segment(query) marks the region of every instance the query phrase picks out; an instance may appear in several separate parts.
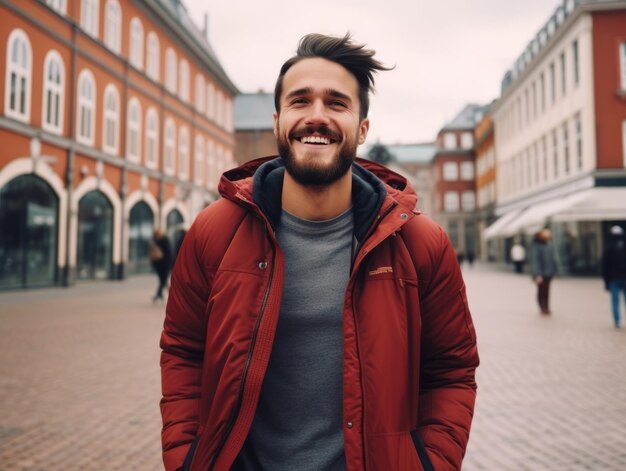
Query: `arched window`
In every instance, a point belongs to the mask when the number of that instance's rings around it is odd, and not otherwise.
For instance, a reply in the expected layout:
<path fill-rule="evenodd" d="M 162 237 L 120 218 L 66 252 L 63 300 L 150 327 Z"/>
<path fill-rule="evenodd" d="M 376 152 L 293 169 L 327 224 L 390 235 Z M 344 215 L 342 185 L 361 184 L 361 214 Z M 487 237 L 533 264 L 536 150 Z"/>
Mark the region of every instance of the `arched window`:
<path fill-rule="evenodd" d="M 189 134 L 187 126 L 182 126 L 179 132 L 179 155 L 178 174 L 179 178 L 184 180 L 188 180 L 189 176 Z"/>
<path fill-rule="evenodd" d="M 46 0 L 46 4 L 47 4 L 52 8 L 58 12 L 62 14 L 65 14 L 67 9 L 67 1 L 65 0 Z"/>
<path fill-rule="evenodd" d="M 130 63 L 139 70 L 143 70 L 143 52 L 144 32 L 142 23 L 137 17 L 133 17 L 130 23 L 130 51 L 129 55 Z"/>
<path fill-rule="evenodd" d="M 140 143 L 141 121 L 141 107 L 137 98 L 133 97 L 129 102 L 127 110 L 127 145 L 126 152 L 128 160 L 137 163 L 140 159 Z"/>
<path fill-rule="evenodd" d="M 177 59 L 175 51 L 171 48 L 166 49 L 166 77 L 165 86 L 168 91 L 172 93 L 176 93 L 177 87 Z"/>
<path fill-rule="evenodd" d="M 157 168 L 158 133 L 158 118 L 157 113 L 154 107 L 150 107 L 147 112 L 146 117 L 145 150 L 145 163 L 146 167 L 153 169 Z"/>
<path fill-rule="evenodd" d="M 81 14 L 80 25 L 86 33 L 94 37 L 98 37 L 99 25 L 99 0 L 81 0 Z"/>
<path fill-rule="evenodd" d="M 179 81 L 179 94 L 180 98 L 184 101 L 189 101 L 189 66 L 188 62 L 184 59 L 180 60 Z"/>
<path fill-rule="evenodd" d="M 94 76 L 90 70 L 84 68 L 79 75 L 78 80 L 77 121 L 77 141 L 85 145 L 94 146 L 95 113 L 96 109 L 96 86 Z"/>
<path fill-rule="evenodd" d="M 120 112 L 119 101 L 119 95 L 116 87 L 112 84 L 108 84 L 105 89 L 104 96 L 103 127 L 103 150 L 108 153 L 114 155 L 118 155 L 119 139 L 119 116 Z"/>
<path fill-rule="evenodd" d="M 208 118 L 210 119 L 214 119 L 215 91 L 214 87 L 212 83 L 209 83 L 207 87 L 207 100 L 206 113 Z"/>
<path fill-rule="evenodd" d="M 204 141 L 201 135 L 196 135 L 195 141 L 194 156 L 194 182 L 199 185 L 203 184 L 204 158 Z"/>
<path fill-rule="evenodd" d="M 215 189 L 217 185 L 215 179 L 215 147 L 213 141 L 209 140 L 207 142 L 207 148 L 206 171 L 206 181 L 207 187 L 211 189 Z"/>
<path fill-rule="evenodd" d="M 42 116 L 42 128 L 50 132 L 61 134 L 63 125 L 64 93 L 65 70 L 63 61 L 59 53 L 55 50 L 50 50 L 46 56 L 44 63 L 43 99 Z"/>
<path fill-rule="evenodd" d="M 10 34 L 7 42 L 5 86 L 5 115 L 24 122 L 29 122 L 30 118 L 31 86 L 32 74 L 32 51 L 29 39 L 25 32 L 20 29 L 15 29 Z"/>
<path fill-rule="evenodd" d="M 119 54 L 121 49 L 121 23 L 122 17 L 120 5 L 118 0 L 107 0 L 105 7 L 105 21 L 104 42 L 107 47 L 114 52 Z"/>
<path fill-rule="evenodd" d="M 175 159 L 175 148 L 176 134 L 174 121 L 168 117 L 165 123 L 165 127 L 164 134 L 165 132 L 164 143 L 164 172 L 169 175 L 174 175 Z"/>
<path fill-rule="evenodd" d="M 159 80 L 160 54 L 160 46 L 158 38 L 154 31 L 150 31 L 147 36 L 147 51 L 146 72 L 149 77 L 157 82 Z"/>
<path fill-rule="evenodd" d="M 201 74 L 197 74 L 195 80 L 195 98 L 196 108 L 199 113 L 203 113 L 205 105 L 205 84 L 204 79 Z"/>

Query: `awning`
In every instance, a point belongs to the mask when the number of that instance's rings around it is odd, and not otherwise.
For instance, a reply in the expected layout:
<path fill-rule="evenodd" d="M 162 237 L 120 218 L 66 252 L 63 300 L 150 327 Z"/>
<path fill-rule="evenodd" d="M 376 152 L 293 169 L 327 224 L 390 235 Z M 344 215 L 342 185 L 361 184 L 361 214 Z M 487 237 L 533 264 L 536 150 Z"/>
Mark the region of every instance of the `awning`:
<path fill-rule="evenodd" d="M 572 221 L 591 221 L 614 220 L 626 220 L 626 188 L 622 187 L 603 187 L 586 190 L 574 196 L 581 196 L 566 208 L 564 208 L 553 216 L 552 220 L 557 222 Z"/>
<path fill-rule="evenodd" d="M 484 230 L 483 236 L 487 239 L 490 239 L 495 237 L 502 236 L 501 232 L 522 212 L 522 209 L 517 209 L 504 214 Z"/>

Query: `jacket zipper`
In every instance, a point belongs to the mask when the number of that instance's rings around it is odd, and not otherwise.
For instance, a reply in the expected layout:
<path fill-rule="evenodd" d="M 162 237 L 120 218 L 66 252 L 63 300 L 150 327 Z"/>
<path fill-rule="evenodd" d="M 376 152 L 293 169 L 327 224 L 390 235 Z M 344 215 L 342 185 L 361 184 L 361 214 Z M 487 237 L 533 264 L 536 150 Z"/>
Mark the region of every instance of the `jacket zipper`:
<path fill-rule="evenodd" d="M 252 335 L 251 344 L 247 357 L 238 393 L 237 401 L 218 446 L 215 451 L 208 470 L 214 469 L 215 464 L 233 428 L 240 411 L 242 403 L 245 384 L 249 368 L 256 343 L 257 335 L 266 306 L 272 284 L 274 271 L 275 257 L 275 249 L 272 244 L 272 261 L 268 283 L 264 296 L 259 314 L 256 321 Z"/>
<path fill-rule="evenodd" d="M 351 262 L 351 268 L 350 272 L 352 273 L 358 252 L 380 223 L 398 204 L 395 200 L 384 212 L 379 215 L 374 223 L 370 227 L 368 231 L 363 239 L 363 242 L 357 244 Z"/>

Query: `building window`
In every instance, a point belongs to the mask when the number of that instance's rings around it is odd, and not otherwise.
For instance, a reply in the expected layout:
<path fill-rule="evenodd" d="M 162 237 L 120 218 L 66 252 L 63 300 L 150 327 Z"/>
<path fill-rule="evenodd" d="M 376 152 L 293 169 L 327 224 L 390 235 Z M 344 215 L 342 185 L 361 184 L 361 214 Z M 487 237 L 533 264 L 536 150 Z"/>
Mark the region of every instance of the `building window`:
<path fill-rule="evenodd" d="M 558 178 L 559 173 L 558 142 L 557 133 L 556 129 L 552 131 L 553 156 L 553 174 L 554 178 Z"/>
<path fill-rule="evenodd" d="M 152 107 L 147 110 L 146 119 L 145 144 L 145 166 L 153 170 L 157 168 L 158 133 L 158 118 L 156 110 Z"/>
<path fill-rule="evenodd" d="M 195 98 L 196 108 L 199 113 L 204 113 L 205 105 L 205 84 L 204 79 L 201 74 L 197 74 L 195 80 Z"/>
<path fill-rule="evenodd" d="M 455 149 L 457 146 L 456 139 L 456 135 L 453 133 L 445 133 L 443 137 L 443 145 L 444 149 Z"/>
<path fill-rule="evenodd" d="M 212 189 L 216 188 L 217 183 L 215 180 L 215 147 L 212 141 L 208 139 L 207 144 L 207 153 L 206 178 L 207 186 Z"/>
<path fill-rule="evenodd" d="M 574 119 L 575 125 L 576 153 L 577 167 L 580 171 L 583 167 L 583 163 L 582 140 L 582 128 L 580 114 L 577 114 Z"/>
<path fill-rule="evenodd" d="M 533 118 L 537 118 L 537 103 L 536 82 L 533 81 L 532 86 L 531 102 L 532 110 L 532 114 Z"/>
<path fill-rule="evenodd" d="M 561 80 L 562 96 L 565 96 L 566 92 L 566 84 L 567 80 L 566 71 L 566 65 L 565 54 L 564 52 L 560 54 L 560 62 L 561 76 Z"/>
<path fill-rule="evenodd" d="M 568 126 L 566 121 L 562 126 L 563 136 L 563 141 L 564 163 L 564 173 L 567 175 L 570 171 L 569 149 Z"/>
<path fill-rule="evenodd" d="M 470 132 L 463 132 L 461 136 L 461 145 L 463 149 L 469 149 L 473 148 L 474 142 L 473 138 L 473 134 Z"/>
<path fill-rule="evenodd" d="M 222 126 L 223 122 L 223 97 L 221 92 L 217 91 L 216 93 L 215 108 L 215 117 L 214 115 L 215 120 L 218 125 Z"/>
<path fill-rule="evenodd" d="M 197 135 L 195 139 L 194 158 L 194 182 L 200 186 L 203 182 L 204 158 L 204 142 L 202 136 Z"/>
<path fill-rule="evenodd" d="M 579 69 L 579 53 L 578 42 L 576 39 L 573 43 L 572 47 L 573 57 L 573 72 L 574 84 L 576 87 L 579 83 L 580 78 Z"/>
<path fill-rule="evenodd" d="M 474 171 L 474 166 L 473 162 L 461 162 L 460 167 L 461 179 L 465 181 L 473 181 L 475 172 Z"/>
<path fill-rule="evenodd" d="M 94 142 L 95 113 L 96 99 L 96 87 L 93 74 L 88 70 L 82 70 L 78 78 L 78 84 L 77 117 L 77 141 L 83 144 L 93 146 Z"/>
<path fill-rule="evenodd" d="M 158 81 L 160 76 L 159 70 L 160 66 L 160 45 L 158 37 L 153 31 L 150 31 L 147 36 L 147 47 L 146 68 L 146 72 L 148 76 L 154 81 Z"/>
<path fill-rule="evenodd" d="M 226 130 L 231 131 L 234 129 L 233 103 L 231 99 L 227 98 L 225 100 L 225 126 Z"/>
<path fill-rule="evenodd" d="M 528 124 L 530 120 L 530 104 L 529 91 L 527 87 L 524 92 L 525 112 L 525 123 Z"/>
<path fill-rule="evenodd" d="M 550 75 L 550 89 L 551 103 L 554 104 L 556 100 L 556 84 L 555 69 L 555 65 L 553 61 L 550 65 L 549 69 Z"/>
<path fill-rule="evenodd" d="M 24 31 L 20 29 L 15 29 L 10 33 L 7 45 L 7 60 L 5 80 L 5 115 L 24 122 L 29 122 L 30 118 L 31 85 L 32 71 L 32 51 L 29 39 Z"/>
<path fill-rule="evenodd" d="M 619 49 L 620 51 L 619 58 L 620 70 L 620 74 L 622 78 L 621 83 L 622 81 L 622 90 L 626 90 L 626 41 L 621 44 Z"/>
<path fill-rule="evenodd" d="M 183 58 L 180 62 L 179 77 L 179 94 L 180 98 L 184 101 L 189 101 L 189 66 L 188 62 Z"/>
<path fill-rule="evenodd" d="M 458 164 L 455 162 L 445 162 L 443 165 L 443 180 L 448 181 L 454 181 L 458 180 Z"/>
<path fill-rule="evenodd" d="M 184 180 L 188 180 L 189 176 L 189 133 L 187 127 L 181 127 L 179 135 L 179 157 L 178 176 Z"/>
<path fill-rule="evenodd" d="M 546 136 L 542 137 L 542 150 L 543 172 L 543 182 L 547 181 L 548 175 L 548 166 L 547 145 L 547 141 Z"/>
<path fill-rule="evenodd" d="M 127 144 L 126 152 L 128 160 L 134 162 L 138 163 L 140 159 L 140 143 L 141 121 L 141 107 L 137 98 L 133 97 L 128 104 L 127 113 Z"/>
<path fill-rule="evenodd" d="M 534 175 L 534 180 L 535 184 L 539 184 L 540 180 L 540 168 L 538 147 L 538 143 L 536 141 L 533 145 L 532 150 L 533 157 Z"/>
<path fill-rule="evenodd" d="M 546 105 L 545 86 L 545 76 L 543 72 L 542 72 L 540 76 L 540 87 L 541 105 L 541 109 L 542 113 L 545 112 Z"/>
<path fill-rule="evenodd" d="M 114 52 L 119 54 L 121 49 L 121 18 L 122 20 L 120 4 L 118 0 L 107 0 L 105 8 L 105 21 L 104 42 L 107 47 Z"/>
<path fill-rule="evenodd" d="M 133 17 L 130 24 L 130 63 L 139 70 L 143 70 L 143 52 L 144 32 L 142 23 L 137 17 Z"/>
<path fill-rule="evenodd" d="M 166 76 L 165 85 L 166 89 L 173 94 L 176 93 L 177 87 L 177 59 L 175 51 L 171 48 L 166 49 L 166 68 L 165 72 Z"/>
<path fill-rule="evenodd" d="M 98 37 L 99 13 L 99 0 L 81 0 L 81 18 L 80 25 L 86 33 L 94 37 Z"/>
<path fill-rule="evenodd" d="M 58 12 L 62 14 L 66 13 L 67 4 L 66 0 L 46 0 L 46 4 L 47 4 L 52 8 Z"/>
<path fill-rule="evenodd" d="M 210 119 L 214 119 L 215 91 L 213 84 L 209 83 L 207 87 L 207 102 L 206 109 L 207 117 Z"/>
<path fill-rule="evenodd" d="M 44 63 L 43 105 L 42 112 L 42 128 L 48 131 L 58 134 L 62 134 L 64 101 L 64 75 L 65 73 L 63 61 L 59 53 L 54 50 L 50 50 L 46 56 Z"/>
<path fill-rule="evenodd" d="M 471 191 L 463 191 L 462 193 L 461 200 L 462 210 L 468 212 L 474 211 L 476 208 L 476 201 L 475 192 L 470 190 Z"/>
<path fill-rule="evenodd" d="M 175 141 L 176 139 L 175 132 L 176 134 L 174 121 L 170 118 L 168 118 L 165 123 L 164 148 L 164 172 L 169 175 L 174 175 L 175 159 Z M 182 140 L 181 141 L 181 147 L 182 145 Z"/>
<path fill-rule="evenodd" d="M 118 155 L 119 135 L 119 95 L 117 89 L 113 84 L 109 84 L 105 89 L 104 96 L 103 127 L 103 151 L 113 155 Z"/>
<path fill-rule="evenodd" d="M 444 212 L 455 212 L 459 211 L 459 197 L 458 192 L 454 191 L 446 191 L 444 194 Z"/>

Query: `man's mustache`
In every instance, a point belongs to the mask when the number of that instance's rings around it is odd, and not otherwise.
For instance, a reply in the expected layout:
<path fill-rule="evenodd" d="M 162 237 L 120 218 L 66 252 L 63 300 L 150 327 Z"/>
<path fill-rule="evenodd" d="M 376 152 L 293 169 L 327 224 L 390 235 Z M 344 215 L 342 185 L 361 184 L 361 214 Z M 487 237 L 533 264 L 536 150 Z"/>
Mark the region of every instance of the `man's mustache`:
<path fill-rule="evenodd" d="M 317 134 L 323 137 L 326 137 L 336 142 L 341 142 L 342 138 L 340 134 L 335 132 L 326 126 L 319 126 L 309 125 L 302 128 L 292 131 L 289 135 L 289 140 L 295 139 L 299 139 L 306 136 Z"/>

